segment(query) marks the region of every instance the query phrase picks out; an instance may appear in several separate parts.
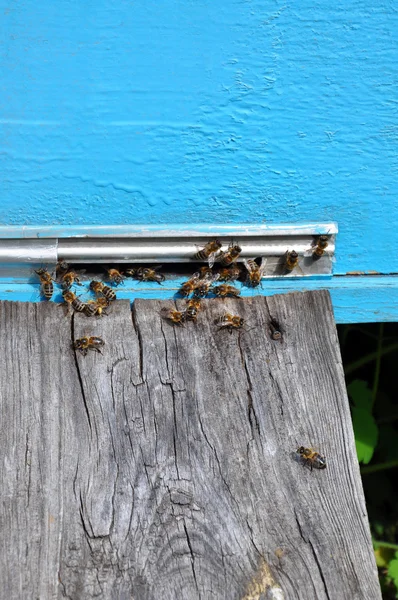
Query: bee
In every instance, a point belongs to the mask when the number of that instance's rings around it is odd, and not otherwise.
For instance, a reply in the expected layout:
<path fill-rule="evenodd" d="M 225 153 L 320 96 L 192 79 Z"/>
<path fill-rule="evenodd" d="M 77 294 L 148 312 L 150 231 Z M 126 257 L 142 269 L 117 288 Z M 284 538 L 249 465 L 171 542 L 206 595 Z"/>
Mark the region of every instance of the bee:
<path fill-rule="evenodd" d="M 129 269 L 125 270 L 125 276 L 133 278 L 136 278 L 137 269 L 135 268 L 131 268 L 133 269 Z"/>
<path fill-rule="evenodd" d="M 220 275 L 216 274 L 203 280 L 201 280 L 197 283 L 193 292 L 194 297 L 199 298 L 205 298 L 207 294 L 208 294 L 213 283 L 218 280 L 219 276 Z"/>
<path fill-rule="evenodd" d="M 184 321 L 185 323 L 186 317 L 185 312 L 183 312 L 172 309 L 163 308 L 161 311 L 161 316 L 166 319 L 170 321 L 174 324 L 180 326 L 184 326 Z"/>
<path fill-rule="evenodd" d="M 95 294 L 99 295 L 101 294 L 110 302 L 116 300 L 116 295 L 113 289 L 108 286 L 107 286 L 101 282 L 93 280 L 94 281 L 91 281 L 89 286 L 91 290 L 95 292 Z"/>
<path fill-rule="evenodd" d="M 54 280 L 51 274 L 44 268 L 41 268 L 35 271 L 37 275 L 39 275 L 41 286 L 41 294 L 48 300 L 50 300 L 52 296 L 54 291 L 53 282 Z"/>
<path fill-rule="evenodd" d="M 217 318 L 215 322 L 218 326 L 219 330 L 224 329 L 228 329 L 231 334 L 233 330 L 243 329 L 244 323 L 244 318 L 229 313 L 225 313 L 225 314 Z"/>
<path fill-rule="evenodd" d="M 65 302 L 68 304 L 68 312 L 69 312 L 71 306 L 76 312 L 84 312 L 85 310 L 86 304 L 81 301 L 74 293 L 69 290 L 65 290 L 62 294 Z"/>
<path fill-rule="evenodd" d="M 244 259 L 243 261 L 247 271 L 246 285 L 249 287 L 256 287 L 261 285 L 261 281 L 264 274 L 265 269 L 267 260 L 263 257 L 261 259 L 260 265 L 254 260 L 251 259 L 247 260 Z"/>
<path fill-rule="evenodd" d="M 156 272 L 162 267 L 160 265 L 153 268 L 138 268 L 136 271 L 136 277 L 141 281 L 151 281 L 156 282 L 160 285 L 165 279 L 165 275 Z"/>
<path fill-rule="evenodd" d="M 304 253 L 304 256 L 311 256 L 314 261 L 319 259 L 324 253 L 328 245 L 329 235 L 321 235 L 315 238 L 315 242 L 311 248 Z"/>
<path fill-rule="evenodd" d="M 73 346 L 74 349 L 80 351 L 86 357 L 88 350 L 92 350 L 98 352 L 102 354 L 100 348 L 104 346 L 105 342 L 102 338 L 93 336 L 94 337 L 86 337 L 80 338 L 74 341 Z"/>
<path fill-rule="evenodd" d="M 297 449 L 296 454 L 301 458 L 303 462 L 303 466 L 308 466 L 311 470 L 316 469 L 322 469 L 326 468 L 326 461 L 324 457 L 323 457 L 317 452 L 310 448 L 306 448 L 302 446 Z"/>
<path fill-rule="evenodd" d="M 214 292 L 216 296 L 224 298 L 228 296 L 237 297 L 241 296 L 240 295 L 240 290 L 237 288 L 233 286 L 225 284 L 224 284 L 214 287 L 212 291 Z"/>
<path fill-rule="evenodd" d="M 219 274 L 219 281 L 222 282 L 233 282 L 235 281 L 240 277 L 241 273 L 241 269 L 239 265 L 235 263 L 231 267 L 227 268 L 220 269 Z"/>
<path fill-rule="evenodd" d="M 276 341 L 281 339 L 282 337 L 282 333 L 281 328 L 277 320 L 273 318 L 272 317 L 269 323 L 270 335 L 272 339 Z"/>
<path fill-rule="evenodd" d="M 213 275 L 212 273 L 212 269 L 211 267 L 203 266 L 204 267 L 200 267 L 199 270 L 198 274 L 200 279 L 207 279 Z"/>
<path fill-rule="evenodd" d="M 198 313 L 201 307 L 201 300 L 198 298 L 193 298 L 188 301 L 187 307 L 184 312 L 185 314 L 185 319 L 187 320 L 196 321 Z"/>
<path fill-rule="evenodd" d="M 69 265 L 65 260 L 61 259 L 57 262 L 56 269 L 56 277 L 59 278 L 69 270 Z"/>
<path fill-rule="evenodd" d="M 70 289 L 74 283 L 80 286 L 82 285 L 80 281 L 80 277 L 73 271 L 68 271 L 68 272 L 64 274 L 61 278 L 61 283 L 62 287 L 66 290 Z"/>
<path fill-rule="evenodd" d="M 102 316 L 102 314 L 106 315 L 108 314 L 106 310 L 109 306 L 109 303 L 105 297 L 100 297 L 95 300 L 90 300 L 85 304 L 84 311 L 85 315 L 89 317 L 96 316 Z"/>
<path fill-rule="evenodd" d="M 179 290 L 179 294 L 185 297 L 189 296 L 192 292 L 194 292 L 199 280 L 199 275 L 198 273 L 194 273 L 192 277 L 187 281 L 183 283 Z"/>
<path fill-rule="evenodd" d="M 116 285 L 122 284 L 125 278 L 125 277 L 119 270 L 112 268 L 111 269 L 107 269 L 107 280 Z"/>
<path fill-rule="evenodd" d="M 194 260 L 203 260 L 203 261 L 207 260 L 210 268 L 212 268 L 214 264 L 215 260 L 216 254 L 220 249 L 222 247 L 222 243 L 217 239 L 207 243 L 202 250 L 198 251 L 194 256 Z"/>
<path fill-rule="evenodd" d="M 224 266 L 228 266 L 232 264 L 239 256 L 242 251 L 242 248 L 238 245 L 230 245 L 230 246 L 226 252 L 221 252 L 218 256 L 217 260 Z"/>
<path fill-rule="evenodd" d="M 283 258 L 283 266 L 282 268 L 283 274 L 287 274 L 292 272 L 294 268 L 298 266 L 298 255 L 296 251 L 292 250 L 293 251 L 286 251 L 286 252 Z"/>

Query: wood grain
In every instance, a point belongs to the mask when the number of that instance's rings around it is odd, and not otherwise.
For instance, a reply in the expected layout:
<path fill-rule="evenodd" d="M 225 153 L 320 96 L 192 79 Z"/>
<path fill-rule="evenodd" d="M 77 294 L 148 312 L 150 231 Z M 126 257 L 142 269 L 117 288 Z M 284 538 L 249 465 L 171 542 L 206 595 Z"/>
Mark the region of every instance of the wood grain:
<path fill-rule="evenodd" d="M 135 301 L 132 314 L 128 301 L 116 301 L 110 316 L 91 319 L 79 314 L 69 317 L 55 304 L 0 303 L 0 338 L 3 357 L 0 372 L 2 466 L 1 541 L 1 566 L 0 597 L 10 599 L 96 598 L 118 600 L 228 600 L 374 600 L 381 597 L 375 567 L 335 326 L 328 292 L 307 292 L 279 296 L 206 301 L 197 322 L 178 329 L 159 317 L 161 306 L 183 306 L 183 302 Z M 300 445 L 316 446 L 327 459 L 327 470 L 310 472 L 294 459 L 294 450 Z M 84 334 L 101 336 L 106 342 L 102 354 L 75 355 L 70 343 Z M 218 331 L 213 320 L 227 309 L 244 317 L 247 324 L 241 332 Z M 271 341 L 267 327 L 271 316 L 279 320 L 283 328 L 283 341 Z"/>

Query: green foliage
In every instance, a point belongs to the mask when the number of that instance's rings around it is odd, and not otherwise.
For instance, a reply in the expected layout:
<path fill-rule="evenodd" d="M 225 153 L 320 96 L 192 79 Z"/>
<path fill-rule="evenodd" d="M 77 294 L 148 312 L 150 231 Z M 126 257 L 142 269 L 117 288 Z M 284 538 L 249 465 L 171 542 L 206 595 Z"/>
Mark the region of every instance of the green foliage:
<path fill-rule="evenodd" d="M 352 416 L 355 439 L 357 455 L 360 463 L 368 464 L 372 458 L 378 439 L 378 428 L 372 413 L 372 392 L 368 387 L 366 382 L 361 380 L 356 380 L 347 386 L 348 393 L 353 403 L 352 412 Z"/>
<path fill-rule="evenodd" d="M 395 553 L 395 559 L 391 560 L 388 566 L 388 575 L 392 580 L 397 589 L 398 587 L 398 552 Z"/>

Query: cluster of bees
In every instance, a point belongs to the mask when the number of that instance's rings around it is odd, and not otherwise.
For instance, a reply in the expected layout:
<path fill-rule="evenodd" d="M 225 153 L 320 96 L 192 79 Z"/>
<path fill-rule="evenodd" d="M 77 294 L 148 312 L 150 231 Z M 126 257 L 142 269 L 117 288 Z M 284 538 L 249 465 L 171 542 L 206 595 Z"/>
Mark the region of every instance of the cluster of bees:
<path fill-rule="evenodd" d="M 185 298 L 187 303 L 184 310 L 161 309 L 161 316 L 174 325 L 183 326 L 187 321 L 196 322 L 201 306 L 202 300 L 211 294 L 219 298 L 240 297 L 240 290 L 231 284 L 238 280 L 252 288 L 260 287 L 267 260 L 263 256 L 257 261 L 253 259 L 243 259 L 243 267 L 236 262 L 243 249 L 237 244 L 231 244 L 226 251 L 222 251 L 222 244 L 218 239 L 208 243 L 193 256 L 194 260 L 208 262 L 183 283 L 179 290 L 180 297 Z M 141 267 L 126 270 L 122 272 L 114 268 L 107 269 L 106 282 L 96 280 L 90 281 L 89 288 L 96 296 L 95 300 L 82 301 L 71 288 L 75 285 L 81 286 L 80 275 L 71 269 L 65 261 L 61 260 L 57 263 L 55 280 L 47 269 L 41 268 L 35 271 L 40 278 L 41 292 L 45 299 L 50 300 L 54 292 L 53 282 L 57 281 L 63 288 L 62 294 L 68 313 L 72 309 L 89 317 L 107 315 L 112 302 L 117 299 L 113 287 L 122 284 L 127 277 L 142 281 L 157 282 L 160 286 L 166 277 L 158 272 L 161 266 L 157 266 L 153 268 Z M 326 469 L 326 459 L 313 449 L 302 446 L 297 449 L 295 454 L 303 464 L 311 469 Z M 74 340 L 73 348 L 85 357 L 90 350 L 100 353 L 105 343 L 102 338 L 94 336 L 87 336 Z M 238 315 L 225 312 L 214 321 L 220 330 L 242 330 L 245 325 L 244 319 Z M 279 262 L 278 273 L 283 276 L 290 273 L 298 266 L 299 254 L 294 250 L 288 250 Z M 319 259 L 324 253 L 328 245 L 329 235 L 319 235 L 313 245 L 304 255 L 311 256 L 314 261 Z M 271 319 L 269 326 L 269 334 L 272 340 L 277 341 L 282 339 L 282 328 L 275 319 Z M 213 271 L 214 263 L 220 263 L 220 269 Z"/>

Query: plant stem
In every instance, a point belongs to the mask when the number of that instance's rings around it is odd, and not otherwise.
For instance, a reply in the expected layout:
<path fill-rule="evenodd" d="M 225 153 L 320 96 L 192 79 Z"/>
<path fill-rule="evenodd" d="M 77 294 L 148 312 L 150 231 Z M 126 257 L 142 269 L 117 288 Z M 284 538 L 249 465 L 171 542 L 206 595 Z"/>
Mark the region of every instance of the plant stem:
<path fill-rule="evenodd" d="M 372 465 L 361 467 L 361 475 L 369 474 L 389 469 L 398 467 L 398 460 L 392 460 L 382 463 L 380 463 Z"/>
<path fill-rule="evenodd" d="M 390 548 L 391 549 L 398 550 L 398 544 L 391 543 L 382 541 L 379 541 L 373 540 L 373 545 L 375 549 L 379 548 L 380 547 Z"/>
<path fill-rule="evenodd" d="M 345 374 L 347 375 L 351 373 L 357 369 L 360 368 L 370 362 L 377 359 L 379 355 L 379 352 L 374 352 L 366 355 L 348 365 L 345 369 Z M 380 357 L 391 352 L 398 350 L 398 343 L 395 343 L 384 347 L 380 352 Z"/>
<path fill-rule="evenodd" d="M 384 323 L 380 323 L 378 341 L 377 354 L 374 377 L 372 393 L 372 406 L 373 408 L 377 395 L 380 376 L 381 361 L 382 351 L 383 339 L 384 327 Z"/>

